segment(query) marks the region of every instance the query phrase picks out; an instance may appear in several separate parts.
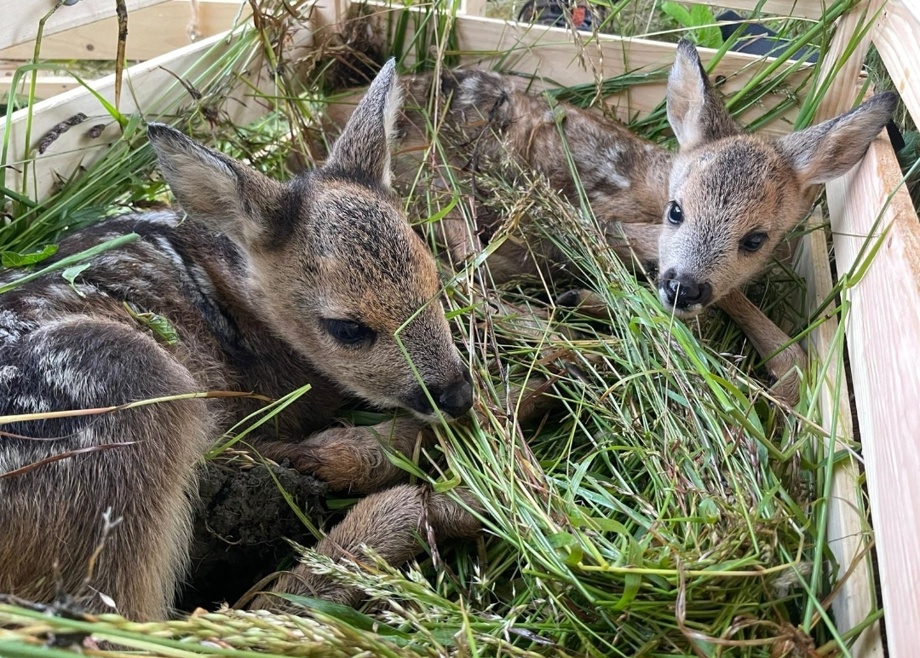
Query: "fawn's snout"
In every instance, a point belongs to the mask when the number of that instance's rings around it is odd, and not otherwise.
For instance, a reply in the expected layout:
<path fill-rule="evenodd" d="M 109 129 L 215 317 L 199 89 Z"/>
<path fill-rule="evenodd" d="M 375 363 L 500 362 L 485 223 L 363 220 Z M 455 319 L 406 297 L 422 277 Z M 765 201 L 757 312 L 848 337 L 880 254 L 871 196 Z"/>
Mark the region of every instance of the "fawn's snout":
<path fill-rule="evenodd" d="M 465 414 L 471 409 L 473 402 L 473 389 L 471 375 L 465 369 L 460 372 L 459 376 L 445 384 L 431 383 L 417 388 L 409 402 L 409 408 L 423 416 L 431 416 L 434 412 L 433 402 L 440 411 L 449 417 L 456 418 Z"/>
<path fill-rule="evenodd" d="M 673 308 L 677 316 L 690 316 L 701 310 L 713 299 L 713 288 L 709 283 L 697 281 L 691 276 L 684 274 L 678 274 L 676 270 L 672 268 L 662 275 L 658 284 L 660 301 L 669 309 Z"/>

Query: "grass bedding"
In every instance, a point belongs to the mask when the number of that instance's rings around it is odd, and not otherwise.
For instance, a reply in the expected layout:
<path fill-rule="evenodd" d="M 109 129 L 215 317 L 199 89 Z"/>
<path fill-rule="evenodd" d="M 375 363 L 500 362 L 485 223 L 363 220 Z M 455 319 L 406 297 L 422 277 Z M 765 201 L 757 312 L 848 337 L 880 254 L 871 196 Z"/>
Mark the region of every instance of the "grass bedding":
<path fill-rule="evenodd" d="M 649 286 L 635 278 L 607 249 L 586 206 L 563 203 L 542 182 L 524 176 L 514 186 L 494 179 L 495 203 L 510 220 L 488 247 L 535 232 L 556 242 L 575 265 L 571 279 L 599 294 L 609 308 L 610 322 L 596 323 L 551 303 L 565 288 L 544 280 L 522 281 L 499 290 L 490 285 L 486 257 L 444 269 L 445 297 L 458 342 L 479 385 L 478 419 L 438 429 L 438 444 L 413 460 L 392 457 L 439 491 L 468 487 L 484 506 L 481 541 L 439 548 L 405 570 L 334 565 L 306 549 L 303 560 L 367 591 L 371 602 L 363 613 L 305 599 L 301 617 L 221 610 L 179 620 L 140 624 L 108 616 L 54 615 L 4 600 L 0 605 L 0 656 L 69 655 L 79 646 L 86 655 L 122 655 L 113 644 L 149 656 L 357 655 L 376 656 L 801 656 L 846 655 L 862 626 L 841 635 L 827 609 L 841 574 L 827 546 L 825 501 L 828 476 L 839 455 L 823 452 L 814 371 L 808 374 L 797 409 L 776 405 L 757 377 L 759 363 L 736 327 L 714 312 L 691 328 L 665 314 Z M 275 177 L 284 177 L 331 139 L 321 124 L 323 105 L 335 95 L 323 86 L 353 53 L 355 43 L 333 44 L 304 62 L 278 61 L 278 110 L 252 126 L 209 122 L 196 102 L 173 110 L 173 123 Z M 10 190 L 0 236 L 5 265 L 49 247 L 64 232 L 96 218 L 104 208 L 142 206 L 165 198 L 139 118 L 126 116 L 124 135 L 97 166 L 66 183 L 48 201 L 23 203 Z M 470 183 L 463 171 L 423 166 L 414 180 L 405 182 L 411 215 L 434 245 L 432 223 L 451 207 L 469 213 Z M 411 68 L 432 68 L 452 61 L 451 8 L 437 4 L 418 28 L 396 16 L 386 27 L 395 55 L 424 54 Z M 808 121 L 823 90 L 788 88 L 777 70 L 729 100 L 736 112 L 778 92 L 801 106 L 800 124 Z M 263 3 L 261 30 L 251 30 L 231 58 L 243 59 L 260 47 L 279 57 L 285 12 L 302 10 L 302 4 Z M 774 317 L 792 318 L 794 327 L 810 326 L 795 301 L 800 283 L 780 266 L 757 290 Z M 522 427 L 514 419 L 520 385 L 544 380 L 561 407 L 537 427 Z M 854 3 L 838 0 L 821 23 L 777 22 L 800 44 L 826 45 L 828 22 Z M 663 108 L 634 120 L 632 128 L 657 140 L 667 139 Z M 597 89 L 561 89 L 558 97 L 587 104 Z M 604 82 L 607 91 L 641 82 L 635 74 Z M 194 81 L 206 98 L 220 78 Z M 831 302 L 825 313 L 840 314 L 846 309 Z M 360 423 L 378 419 L 374 414 L 355 414 Z"/>

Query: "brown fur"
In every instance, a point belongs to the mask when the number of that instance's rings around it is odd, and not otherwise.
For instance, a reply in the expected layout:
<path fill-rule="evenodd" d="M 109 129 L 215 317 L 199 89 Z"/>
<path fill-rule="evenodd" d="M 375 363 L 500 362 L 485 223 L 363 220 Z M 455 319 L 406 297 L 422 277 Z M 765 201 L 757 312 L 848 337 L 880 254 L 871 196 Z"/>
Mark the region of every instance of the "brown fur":
<path fill-rule="evenodd" d="M 422 486 L 400 485 L 385 492 L 373 494 L 358 502 L 343 522 L 332 529 L 317 545 L 316 551 L 337 561 L 348 559 L 359 563 L 366 554 L 363 549 L 368 546 L 389 564 L 401 564 L 411 559 L 418 553 L 419 539 L 425 540 L 431 533 L 440 540 L 470 538 L 479 531 L 479 525 L 474 516 L 444 494 L 434 494 Z M 293 571 L 282 575 L 274 587 L 275 591 L 320 598 L 347 605 L 356 605 L 362 598 L 362 591 L 343 587 L 327 576 L 313 573 L 303 565 L 298 565 Z M 288 609 L 283 599 L 267 594 L 258 597 L 252 605 L 257 608 Z M 475 502 L 468 494 L 463 498 L 467 506 L 479 510 Z M 381 517 L 388 520 L 386 524 L 380 522 Z"/>
<path fill-rule="evenodd" d="M 405 78 L 407 104 L 400 126 L 401 147 L 408 155 L 421 153 L 430 133 L 424 117 L 429 115 L 451 160 L 447 164 L 478 172 L 515 176 L 524 171 L 537 171 L 574 203 L 579 201 L 568 158 L 576 169 L 588 201 L 610 243 L 621 256 L 658 266 L 658 293 L 664 306 L 678 317 L 690 318 L 709 306 L 718 303 L 751 335 L 781 337 L 783 332 L 761 328 L 771 321 L 732 292 L 765 269 L 775 247 L 808 210 L 808 187 L 841 175 L 858 161 L 894 111 L 895 96 L 883 93 L 844 115 L 781 139 L 746 134 L 735 124 L 706 75 L 696 50 L 686 39 L 679 44 L 668 82 L 668 118 L 681 147 L 676 155 L 629 132 L 623 125 L 592 112 L 521 92 L 511 78 L 475 70 L 448 71 L 437 77 L 427 75 Z M 549 242 L 534 238 L 526 245 L 508 239 L 488 257 L 491 280 L 498 282 L 528 273 L 558 273 L 565 268 L 564 258 Z M 474 228 L 457 214 L 443 219 L 443 233 L 453 259 L 459 262 L 480 251 L 503 219 L 480 206 Z M 782 377 L 805 357 L 795 344 L 774 355 L 789 338 L 777 342 L 754 340 L 773 376 Z M 779 393 L 789 401 L 796 399 L 797 384 L 789 379 Z M 668 221 L 673 205 L 680 206 L 680 225 Z M 433 114 L 418 111 L 433 107 Z"/>
<path fill-rule="evenodd" d="M 473 403 L 470 377 L 458 355 L 439 301 L 440 284 L 432 256 L 409 226 L 390 187 L 389 142 L 399 97 L 392 63 L 383 70 L 352 117 L 324 167 L 282 185 L 162 125 L 150 125 L 149 134 L 163 173 L 189 219 L 170 211 L 107 220 L 63 240 L 57 259 L 134 230 L 138 240 L 93 258 L 72 287 L 55 273 L 27 283 L 0 297 L 0 416 L 113 406 L 139 400 L 209 390 L 251 391 L 277 398 L 309 382 L 313 389 L 279 416 L 279 432 L 252 436 L 265 456 L 290 459 L 298 467 L 326 478 L 334 488 L 369 491 L 398 481 L 401 473 L 383 468 L 386 450 L 413 446 L 421 427 L 442 414 L 448 418 L 465 414 Z M 200 399 L 151 405 L 106 415 L 6 423 L 0 436 L 0 475 L 24 470 L 0 481 L 0 591 L 46 602 L 66 593 L 88 610 L 105 610 L 108 596 L 122 614 L 135 619 L 164 618 L 186 567 L 190 513 L 197 462 L 223 431 L 257 407 L 250 401 Z M 403 512 L 404 490 L 381 493 L 333 532 L 337 544 L 352 546 L 386 537 L 403 538 L 400 550 L 381 550 L 402 560 L 419 548 L 407 535 L 416 522 Z M 336 428 L 308 436 L 328 423 L 345 398 L 359 398 L 376 407 L 408 409 L 415 417 L 372 428 Z M 178 344 L 165 344 L 129 311 L 127 307 L 164 317 L 177 332 Z M 476 522 L 458 507 L 439 528 L 452 537 L 473 534 Z M 105 510 L 118 520 L 90 571 L 102 534 Z M 362 518 L 359 511 L 376 503 L 380 513 Z M 39 461 L 58 456 L 65 458 L 40 466 Z"/>

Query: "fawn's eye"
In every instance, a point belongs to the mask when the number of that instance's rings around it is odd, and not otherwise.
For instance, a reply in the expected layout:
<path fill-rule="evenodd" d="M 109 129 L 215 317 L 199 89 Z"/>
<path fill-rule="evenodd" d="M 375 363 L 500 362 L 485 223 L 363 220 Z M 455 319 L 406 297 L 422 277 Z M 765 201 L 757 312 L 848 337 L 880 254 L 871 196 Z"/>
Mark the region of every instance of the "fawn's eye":
<path fill-rule="evenodd" d="M 351 347 L 366 343 L 372 342 L 376 336 L 376 332 L 363 324 L 352 320 L 324 319 L 323 323 L 326 330 L 332 337 L 343 345 Z"/>
<path fill-rule="evenodd" d="M 767 240 L 767 234 L 762 232 L 754 232 L 745 236 L 740 243 L 740 247 L 745 251 L 753 253 L 759 250 Z"/>
<path fill-rule="evenodd" d="M 667 213 L 668 222 L 673 225 L 677 226 L 683 223 L 684 219 L 682 210 L 680 206 L 676 201 L 672 201 L 669 206 Z"/>

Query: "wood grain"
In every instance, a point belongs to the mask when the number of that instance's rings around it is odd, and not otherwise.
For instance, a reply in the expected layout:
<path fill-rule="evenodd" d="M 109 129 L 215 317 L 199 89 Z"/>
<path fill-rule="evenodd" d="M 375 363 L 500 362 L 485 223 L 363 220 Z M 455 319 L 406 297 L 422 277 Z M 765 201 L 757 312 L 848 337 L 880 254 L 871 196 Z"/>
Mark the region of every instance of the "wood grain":
<path fill-rule="evenodd" d="M 887 138 L 876 139 L 862 163 L 843 177 L 827 184 L 827 196 L 839 273 L 856 271 L 860 251 L 868 243 L 880 246 L 863 277 L 848 294 L 852 307 L 846 325 L 849 354 L 873 525 L 875 531 L 889 655 L 893 658 L 911 658 L 920 655 L 920 587 L 920 561 L 916 560 L 920 546 L 920 334 L 920 222 L 904 187 L 897 187 L 901 177 L 898 164 Z M 887 206 L 886 202 L 892 190 L 896 190 Z"/>
<path fill-rule="evenodd" d="M 141 7 L 128 12 L 128 36 L 126 44 L 126 59 L 133 61 L 147 60 L 192 43 L 188 33 L 188 28 L 192 15 L 190 0 L 171 0 L 146 7 Z M 78 60 L 116 60 L 117 22 L 114 16 L 65 30 L 43 38 L 41 48 L 41 59 Z M 198 23 L 199 39 L 230 30 L 239 13 L 244 18 L 252 14 L 249 5 L 238 0 L 198 0 Z M 32 58 L 34 40 L 0 51 L 0 60 L 28 60 Z"/>
<path fill-rule="evenodd" d="M 500 67 L 502 71 L 532 79 L 530 90 L 537 91 L 555 87 L 594 83 L 627 73 L 642 74 L 657 74 L 657 78 L 648 82 L 635 84 L 617 94 L 608 97 L 604 100 L 621 120 L 648 113 L 664 102 L 666 87 L 666 72 L 674 61 L 676 44 L 604 34 L 593 36 L 560 28 L 530 25 L 476 16 L 458 15 L 455 22 L 461 65 L 479 68 Z M 711 73 L 725 94 L 732 94 L 770 63 L 757 56 L 728 51 Z M 749 122 L 788 98 L 784 90 L 765 98 L 762 104 L 742 114 L 741 122 Z M 767 134 L 787 134 L 797 110 L 793 109 L 763 128 Z M 376 9 L 379 21 L 385 25 L 391 12 L 405 11 L 380 2 L 368 2 Z M 801 70 L 791 75 L 787 85 L 799 85 L 812 69 L 804 64 Z M 699 48 L 703 62 L 709 62 L 716 53 L 712 49 Z M 404 10 L 419 14 L 418 8 Z"/>
<path fill-rule="evenodd" d="M 801 18 L 814 19 L 820 18 L 827 3 L 816 0 L 767 0 L 763 2 L 756 0 L 719 0 L 715 2 L 705 2 L 699 3 L 718 7 L 734 9 L 748 12 L 752 12 L 760 6 L 760 14 L 771 14 L 784 17 L 793 16 Z"/>
<path fill-rule="evenodd" d="M 850 448 L 853 440 L 853 419 L 850 411 L 849 388 L 840 362 L 843 343 L 835 340 L 838 329 L 837 316 L 830 316 L 808 335 L 808 352 L 813 372 L 817 375 L 826 367 L 825 376 L 816 383 L 820 424 L 829 437 L 824 443 L 825 454 L 845 451 L 846 456 L 834 468 L 828 505 L 827 528 L 828 545 L 834 556 L 838 569 L 833 576 L 839 579 L 852 569 L 848 578 L 840 584 L 838 593 L 831 603 L 837 630 L 843 633 L 862 623 L 880 605 L 875 600 L 875 577 L 868 548 L 873 538 L 872 529 L 866 523 L 868 512 L 862 493 L 859 457 Z M 806 284 L 806 311 L 813 315 L 830 295 L 834 285 L 827 246 L 827 235 L 822 228 L 824 221 L 819 207 L 808 221 L 809 232 L 802 238 L 794 265 Z M 853 658 L 884 658 L 879 622 L 860 633 L 850 652 Z"/>
<path fill-rule="evenodd" d="M 58 75 L 38 75 L 35 93 L 35 98 L 42 100 L 75 88 L 79 86 L 73 77 Z M 7 95 L 13 85 L 15 69 L 0 67 L 0 97 L 6 102 Z M 30 83 L 28 75 L 19 78 L 15 94 L 28 95 Z"/>
<path fill-rule="evenodd" d="M 40 20 L 55 6 L 57 0 L 0 0 L 0 49 L 28 42 L 34 41 Z M 46 23 L 44 32 L 45 36 L 114 16 L 116 5 L 113 0 L 83 0 L 73 6 L 60 6 Z M 131 11 L 161 3 L 166 0 L 126 0 L 126 7 Z"/>
<path fill-rule="evenodd" d="M 888 0 L 883 9 L 873 37 L 873 41 L 900 96 L 915 121 L 920 122 L 920 2 L 916 0 Z"/>
<path fill-rule="evenodd" d="M 59 177 L 67 178 L 79 167 L 89 165 L 105 151 L 107 144 L 119 134 L 119 128 L 96 98 L 86 88 L 77 88 L 34 105 L 31 136 L 26 144 L 26 130 L 29 109 L 21 110 L 7 117 L 4 130 L 9 134 L 10 150 L 7 161 L 6 186 L 24 192 L 33 199 L 43 199 L 52 191 Z M 174 76 L 179 76 L 194 86 L 200 86 L 206 77 L 229 74 L 208 70 L 233 44 L 235 38 L 223 33 L 127 69 L 124 76 L 121 113 L 126 114 L 138 112 L 150 119 L 173 112 L 181 104 L 188 105 L 194 102 L 188 91 Z M 33 151 L 40 138 L 56 125 L 81 112 L 87 116 L 86 127 L 103 122 L 108 126 L 99 137 L 90 139 L 82 126 L 71 129 L 56 140 L 44 154 L 38 155 Z M 246 123 L 265 113 L 266 107 L 252 98 L 253 92 L 247 87 L 247 91 L 240 91 L 237 99 L 224 103 L 223 108 L 237 124 Z M 246 77 L 253 86 L 269 88 L 272 82 L 262 69 L 260 56 L 254 52 L 248 63 Z M 89 84 L 93 90 L 110 101 L 114 96 L 115 82 L 114 74 Z M 24 188 L 21 174 L 23 162 L 32 161 Z"/>

